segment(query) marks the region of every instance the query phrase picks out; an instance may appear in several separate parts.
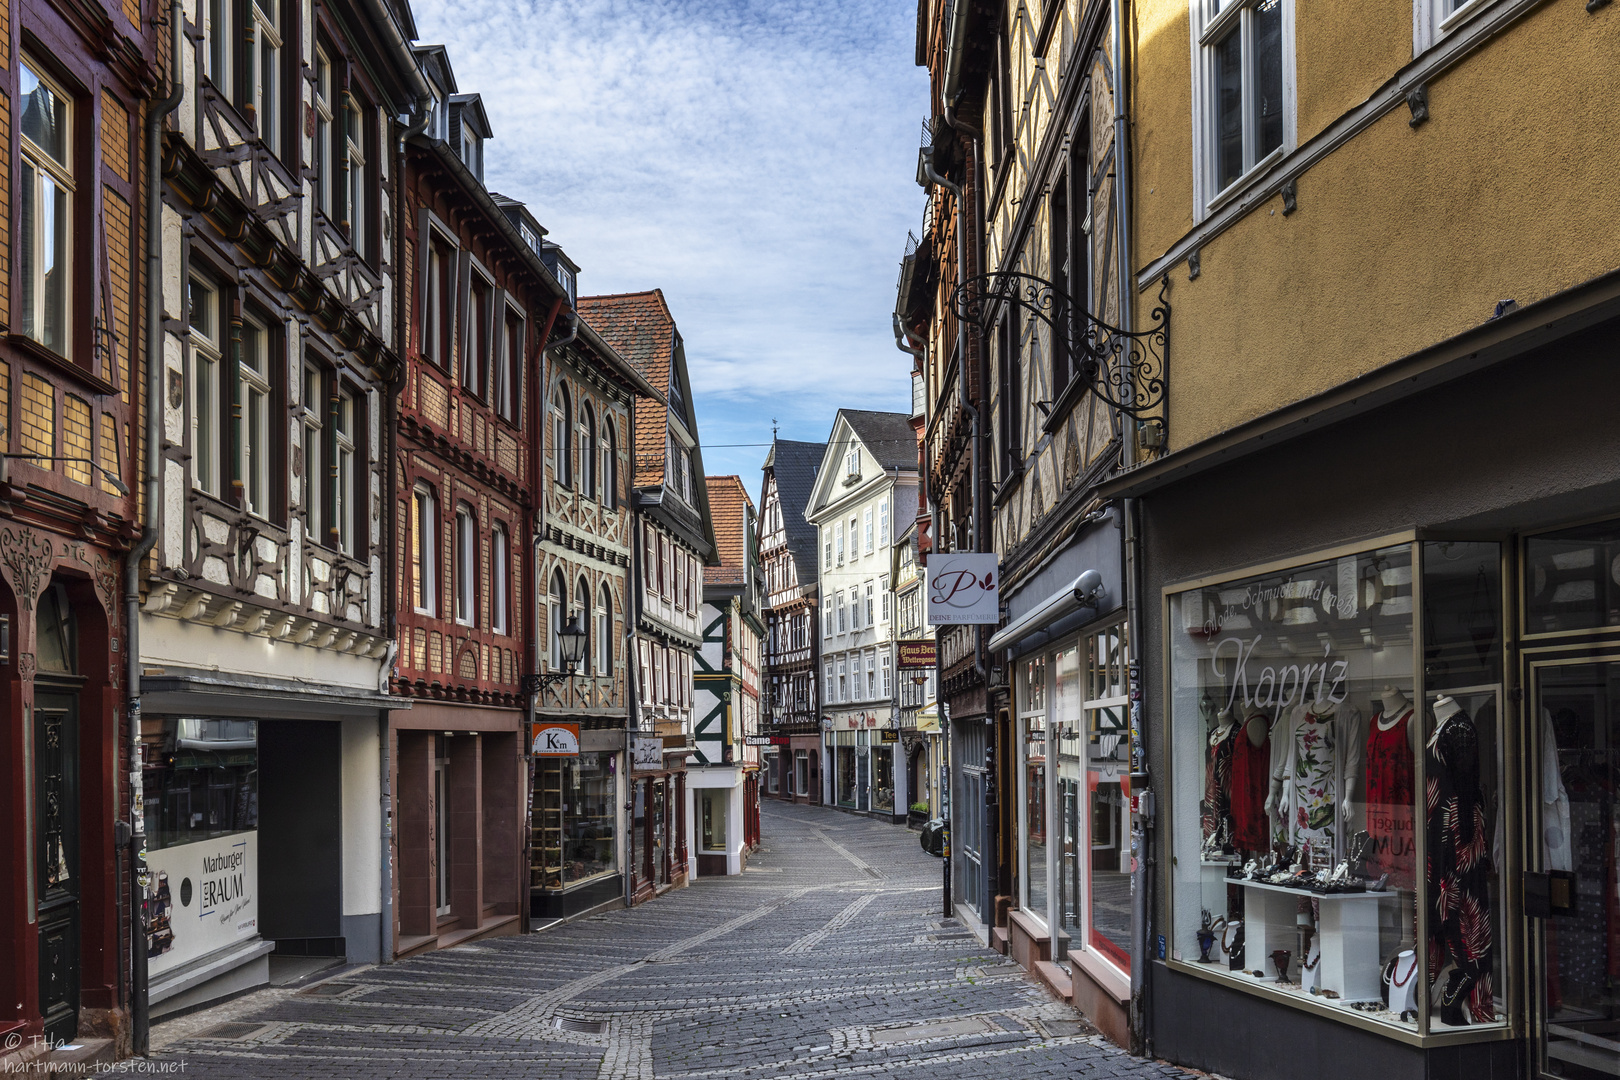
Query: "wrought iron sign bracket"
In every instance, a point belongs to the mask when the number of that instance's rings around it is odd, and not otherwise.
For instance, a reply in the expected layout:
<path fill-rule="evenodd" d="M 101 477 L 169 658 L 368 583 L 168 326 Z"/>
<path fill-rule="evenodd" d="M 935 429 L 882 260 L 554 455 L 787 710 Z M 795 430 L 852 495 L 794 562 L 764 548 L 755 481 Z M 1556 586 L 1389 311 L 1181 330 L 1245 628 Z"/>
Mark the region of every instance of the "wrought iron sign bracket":
<path fill-rule="evenodd" d="M 1169 275 L 1164 276 L 1157 302 L 1149 314 L 1150 324 L 1143 330 L 1128 331 L 1109 325 L 1088 312 L 1085 305 L 1064 294 L 1053 282 L 1021 272 L 1002 271 L 969 278 L 953 292 L 952 305 L 957 315 L 988 336 L 1005 313 L 1026 314 L 1048 326 L 1054 343 L 1066 348 L 1077 378 L 1083 381 L 1086 388 L 1112 410 L 1140 421 L 1153 420 L 1162 431 L 1164 418 L 1146 416 L 1164 407 L 1167 389 L 1168 334 L 1171 309 L 1168 299 Z"/>

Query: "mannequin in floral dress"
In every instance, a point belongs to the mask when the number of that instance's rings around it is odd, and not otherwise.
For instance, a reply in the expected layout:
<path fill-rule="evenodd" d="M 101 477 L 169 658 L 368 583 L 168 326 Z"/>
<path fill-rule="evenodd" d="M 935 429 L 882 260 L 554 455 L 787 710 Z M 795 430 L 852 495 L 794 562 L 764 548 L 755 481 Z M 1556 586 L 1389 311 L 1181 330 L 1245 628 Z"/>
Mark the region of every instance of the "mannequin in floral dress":
<path fill-rule="evenodd" d="M 1429 936 L 1429 977 L 1431 985 L 1449 962 L 1453 967 L 1440 995 L 1440 1022 L 1453 1026 L 1496 1020 L 1491 981 L 1493 933 L 1489 903 L 1490 856 L 1480 775 L 1478 734 L 1471 718 L 1453 698 L 1442 696 L 1433 705 L 1436 727 L 1426 746 L 1427 879 Z"/>

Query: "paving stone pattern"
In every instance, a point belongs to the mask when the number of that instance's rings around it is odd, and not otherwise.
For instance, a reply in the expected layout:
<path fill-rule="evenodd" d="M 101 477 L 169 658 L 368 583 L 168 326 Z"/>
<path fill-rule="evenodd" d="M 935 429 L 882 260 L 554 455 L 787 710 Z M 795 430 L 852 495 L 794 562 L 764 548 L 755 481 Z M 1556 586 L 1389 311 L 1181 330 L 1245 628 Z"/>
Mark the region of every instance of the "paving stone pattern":
<path fill-rule="evenodd" d="M 312 986 L 267 990 L 153 1027 L 154 1056 L 185 1063 L 185 1076 L 371 1079 L 505 1077 L 551 1080 L 838 1078 L 1120 1077 L 1181 1080 L 1191 1074 L 1125 1054 L 941 912 L 940 861 L 921 852 L 915 832 L 834 811 L 769 802 L 762 808 L 764 846 L 740 877 L 707 878 L 634 909 L 616 910 L 528 935 L 487 940 L 389 965 L 347 969 Z"/>

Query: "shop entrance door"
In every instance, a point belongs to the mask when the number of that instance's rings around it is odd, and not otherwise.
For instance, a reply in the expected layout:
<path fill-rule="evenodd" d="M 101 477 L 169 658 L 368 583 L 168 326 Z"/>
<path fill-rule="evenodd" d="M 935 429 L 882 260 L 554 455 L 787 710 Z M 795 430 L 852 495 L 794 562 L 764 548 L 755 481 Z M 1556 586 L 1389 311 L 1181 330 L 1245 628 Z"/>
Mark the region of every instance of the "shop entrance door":
<path fill-rule="evenodd" d="M 450 846 L 448 842 L 449 822 L 449 763 L 442 736 L 436 736 L 438 747 L 434 770 L 433 842 L 435 859 L 435 903 L 436 915 L 442 918 L 451 915 L 451 889 Z"/>
<path fill-rule="evenodd" d="M 80 989 L 78 694 L 69 690 L 47 690 L 43 675 L 36 684 L 34 719 L 35 864 L 37 869 L 40 1000 L 45 1035 L 54 1042 L 72 1042 L 77 1033 Z"/>
<path fill-rule="evenodd" d="M 666 780 L 657 780 L 652 783 L 653 796 L 652 825 L 653 833 L 651 847 L 655 885 L 661 887 L 669 884 L 671 879 L 668 854 L 668 785 Z"/>
<path fill-rule="evenodd" d="M 863 746 L 856 750 L 856 780 L 857 806 L 860 811 L 869 812 L 871 808 L 871 747 Z"/>
<path fill-rule="evenodd" d="M 1620 1075 L 1620 656 L 1602 658 L 1558 659 L 1533 665 L 1534 711 L 1527 719 L 1534 767 L 1532 810 L 1534 844 L 1527 861 L 1540 870 L 1527 883 L 1527 906 L 1536 914 L 1530 893 L 1545 890 L 1547 917 L 1531 920 L 1538 961 L 1538 1064 L 1541 1075 L 1579 1080 L 1605 1080 Z"/>

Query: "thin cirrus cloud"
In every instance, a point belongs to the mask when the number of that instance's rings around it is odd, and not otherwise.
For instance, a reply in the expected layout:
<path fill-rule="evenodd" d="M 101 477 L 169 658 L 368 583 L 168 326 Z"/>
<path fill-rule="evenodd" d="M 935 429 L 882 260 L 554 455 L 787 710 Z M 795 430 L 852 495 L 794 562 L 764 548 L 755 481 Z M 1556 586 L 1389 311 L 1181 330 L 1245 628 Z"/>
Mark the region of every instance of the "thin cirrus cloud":
<path fill-rule="evenodd" d="M 784 438 L 824 439 L 837 407 L 905 410 L 909 404 L 909 359 L 894 348 L 889 316 L 904 237 L 921 222 L 922 194 L 913 181 L 920 126 L 928 101 L 926 74 L 914 65 L 915 6 L 874 0 L 787 0 L 761 4 L 542 0 L 431 0 L 415 6 L 421 41 L 445 44 L 461 91 L 481 93 L 496 136 L 485 152 L 488 187 L 525 202 L 581 267 L 581 290 L 590 294 L 662 287 L 685 339 L 709 473 L 738 473 L 755 492 L 765 448 L 720 445 L 769 442 L 774 417 Z"/>

